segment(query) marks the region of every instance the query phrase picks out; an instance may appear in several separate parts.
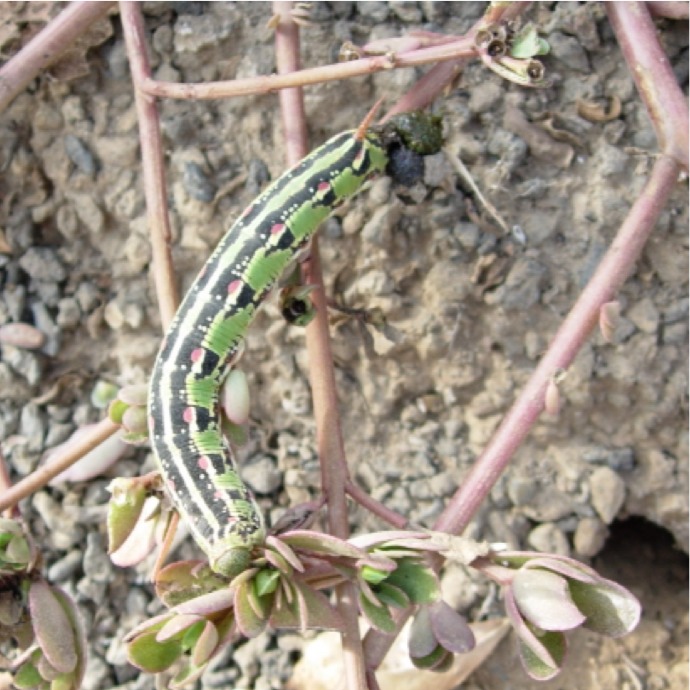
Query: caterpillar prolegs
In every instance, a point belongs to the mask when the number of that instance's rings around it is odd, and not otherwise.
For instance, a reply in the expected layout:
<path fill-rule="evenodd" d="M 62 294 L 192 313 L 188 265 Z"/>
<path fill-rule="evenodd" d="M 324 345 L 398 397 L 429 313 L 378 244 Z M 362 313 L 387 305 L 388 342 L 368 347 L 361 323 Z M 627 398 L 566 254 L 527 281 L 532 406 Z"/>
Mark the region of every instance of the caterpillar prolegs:
<path fill-rule="evenodd" d="M 336 135 L 280 177 L 247 208 L 222 239 L 186 295 L 166 335 L 154 365 L 149 394 L 149 430 L 154 452 L 175 507 L 188 523 L 194 538 L 208 556 L 213 570 L 231 577 L 249 566 L 251 549 L 264 541 L 265 530 L 260 509 L 239 476 L 230 449 L 222 436 L 219 412 L 219 389 L 262 301 L 283 272 L 335 207 L 358 191 L 371 176 L 384 172 L 389 159 L 383 133 L 363 127 Z"/>

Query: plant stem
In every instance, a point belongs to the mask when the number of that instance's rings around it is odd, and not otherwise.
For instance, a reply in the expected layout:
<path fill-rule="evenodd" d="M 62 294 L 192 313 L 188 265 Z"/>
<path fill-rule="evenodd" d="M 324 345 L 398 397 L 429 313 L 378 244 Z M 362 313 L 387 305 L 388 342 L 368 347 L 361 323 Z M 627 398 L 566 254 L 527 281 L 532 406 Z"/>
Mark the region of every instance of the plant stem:
<path fill-rule="evenodd" d="M 652 120 L 661 151 L 674 158 L 688 171 L 688 102 L 678 84 L 668 59 L 657 38 L 657 30 L 651 18 L 646 4 L 642 2 L 614 2 L 605 4 L 608 17 L 638 90 Z"/>
<path fill-rule="evenodd" d="M 311 295 L 317 314 L 305 331 L 309 361 L 309 371 L 317 432 L 317 446 L 321 469 L 323 494 L 327 497 L 329 533 L 345 540 L 349 535 L 345 489 L 348 474 L 338 408 L 333 360 L 330 344 L 327 306 L 317 240 L 313 238 L 309 258 L 303 266 L 303 279 L 306 284 L 316 286 Z M 337 605 L 345 626 L 342 636 L 343 657 L 346 685 L 350 690 L 365 690 L 366 684 L 363 648 L 359 632 L 355 588 L 350 582 L 336 586 Z M 300 88 L 280 91 L 281 112 L 284 129 L 288 165 L 293 165 L 307 154 L 307 142 L 302 93 Z M 279 74 L 283 75 L 299 69 L 299 32 L 290 15 L 292 2 L 273 2 L 274 13 L 280 18 L 276 31 L 276 62 Z"/>
<path fill-rule="evenodd" d="M 24 90 L 41 71 L 49 66 L 94 22 L 107 14 L 115 2 L 72 2 L 24 47 L 0 68 L 0 113 L 4 111 L 15 97 Z"/>
<path fill-rule="evenodd" d="M 123 1 L 120 5 L 122 23 L 133 83 L 138 118 L 147 215 L 150 227 L 154 276 L 163 332 L 167 331 L 179 304 L 179 297 L 170 247 L 171 232 L 167 201 L 167 195 L 164 160 L 157 105 L 154 98 L 144 93 L 141 87 L 142 82 L 151 76 L 147 54 L 144 24 L 139 3 Z"/>
<path fill-rule="evenodd" d="M 61 452 L 55 454 L 55 459 L 48 464 L 40 467 L 23 479 L 2 493 L 0 497 L 0 512 L 4 511 L 26 497 L 44 487 L 49 481 L 69 467 L 121 428 L 109 419 L 105 418 L 92 429 L 82 437 L 70 444 L 68 448 Z"/>

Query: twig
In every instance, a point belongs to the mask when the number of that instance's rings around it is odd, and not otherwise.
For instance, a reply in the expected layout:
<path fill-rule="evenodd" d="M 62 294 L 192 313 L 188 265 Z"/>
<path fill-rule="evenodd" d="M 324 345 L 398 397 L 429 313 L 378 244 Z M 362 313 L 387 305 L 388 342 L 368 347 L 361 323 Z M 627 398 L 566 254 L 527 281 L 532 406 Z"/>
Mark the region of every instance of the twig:
<path fill-rule="evenodd" d="M 53 478 L 65 470 L 116 432 L 121 428 L 109 419 L 105 418 L 82 437 L 70 444 L 68 448 L 61 452 L 56 452 L 54 460 L 36 470 L 13 486 L 6 490 L 0 497 L 0 512 L 4 511 L 26 497 L 42 488 Z"/>
<path fill-rule="evenodd" d="M 141 88 L 141 83 L 151 75 L 147 54 L 143 20 L 139 3 L 131 2 L 121 2 L 120 7 L 123 29 L 132 76 L 138 118 L 147 215 L 150 227 L 154 276 L 161 317 L 161 323 L 164 333 L 174 316 L 179 302 L 179 298 L 170 248 L 171 233 L 167 201 L 164 160 L 157 105 L 155 99 L 145 94 Z"/>
<path fill-rule="evenodd" d="M 107 0 L 107 2 L 72 2 L 23 48 L 0 68 L 0 113 L 4 111 L 15 97 L 24 90 L 33 79 L 44 69 L 51 65 L 91 24 L 105 15 L 115 3 Z"/>
<path fill-rule="evenodd" d="M 355 483 L 348 478 L 345 489 L 352 499 L 377 516 L 397 529 L 405 529 L 409 524 L 408 519 L 382 504 L 374 499 Z"/>

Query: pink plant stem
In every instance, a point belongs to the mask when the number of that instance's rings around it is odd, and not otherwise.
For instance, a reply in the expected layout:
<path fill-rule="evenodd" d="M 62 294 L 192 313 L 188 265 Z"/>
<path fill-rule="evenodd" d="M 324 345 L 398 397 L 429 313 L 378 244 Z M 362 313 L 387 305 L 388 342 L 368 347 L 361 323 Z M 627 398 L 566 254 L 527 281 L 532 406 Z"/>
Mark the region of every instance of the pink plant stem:
<path fill-rule="evenodd" d="M 641 97 L 647 108 L 654 126 L 661 151 L 675 158 L 688 171 L 688 103 L 678 84 L 668 59 L 659 43 L 655 26 L 651 18 L 646 4 L 642 2 L 612 2 L 605 4 L 610 22 Z"/>
<path fill-rule="evenodd" d="M 680 170 L 679 164 L 670 157 L 662 155 L 655 163 L 650 177 L 596 271 L 556 334 L 545 355 L 484 451 L 475 463 L 459 489 L 435 524 L 434 529 L 458 534 L 463 531 L 476 511 L 543 410 L 544 406 L 546 389 L 554 373 L 569 366 L 598 323 L 601 307 L 614 299 L 618 290 L 631 271 L 653 229 L 658 217 L 675 186 Z"/>
<path fill-rule="evenodd" d="M 676 19 L 677 20 L 688 19 L 689 15 L 689 6 L 687 1 L 675 1 L 655 0 L 646 3 L 649 12 L 654 16 L 662 18 Z"/>
<path fill-rule="evenodd" d="M 107 14 L 115 2 L 72 2 L 23 48 L 0 68 L 0 112 L 4 111 L 11 101 L 28 86 L 31 81 L 44 69 L 51 65 L 94 22 Z"/>
<path fill-rule="evenodd" d="M 120 7 L 122 24 L 134 87 L 135 101 L 138 117 L 147 214 L 151 236 L 154 276 L 161 317 L 161 323 L 164 333 L 174 316 L 179 300 L 170 248 L 171 232 L 167 203 L 164 160 L 157 105 L 154 98 L 144 93 L 141 88 L 142 81 L 150 77 L 150 67 L 147 55 L 144 24 L 139 2 L 121 2 Z"/>
<path fill-rule="evenodd" d="M 402 67 L 412 67 L 433 62 L 449 60 L 474 56 L 476 52 L 472 38 L 466 36 L 452 42 L 393 56 L 374 56 L 343 63 L 306 69 L 290 73 L 255 77 L 224 82 L 212 82 L 195 84 L 163 82 L 148 78 L 144 79 L 141 85 L 143 90 L 150 95 L 181 99 L 211 99 L 258 94 L 267 94 L 283 89 L 344 79 Z"/>
<path fill-rule="evenodd" d="M 311 243 L 310 258 L 303 267 L 304 283 L 317 286 L 311 295 L 316 311 L 316 316 L 306 329 L 306 337 L 313 402 L 317 432 L 317 445 L 321 468 L 323 493 L 327 497 L 329 532 L 345 540 L 349 535 L 345 489 L 348 474 L 338 410 L 335 378 L 329 331 L 327 306 L 317 241 L 315 237 Z M 336 586 L 338 608 L 344 622 L 342 646 L 346 687 L 352 690 L 366 690 L 364 656 L 358 626 L 356 590 L 350 582 Z M 281 110 L 286 142 L 288 165 L 295 165 L 308 151 L 302 92 L 300 88 L 280 91 Z M 280 75 L 299 70 L 299 32 L 290 15 L 292 2 L 273 2 L 274 14 L 280 19 L 276 32 L 276 61 Z"/>
<path fill-rule="evenodd" d="M 56 453 L 53 460 L 48 464 L 39 468 L 13 486 L 5 490 L 0 497 L 0 512 L 4 511 L 18 503 L 19 501 L 37 491 L 47 484 L 53 478 L 68 468 L 87 453 L 99 445 L 121 428 L 107 417 L 100 422 L 61 453 Z"/>

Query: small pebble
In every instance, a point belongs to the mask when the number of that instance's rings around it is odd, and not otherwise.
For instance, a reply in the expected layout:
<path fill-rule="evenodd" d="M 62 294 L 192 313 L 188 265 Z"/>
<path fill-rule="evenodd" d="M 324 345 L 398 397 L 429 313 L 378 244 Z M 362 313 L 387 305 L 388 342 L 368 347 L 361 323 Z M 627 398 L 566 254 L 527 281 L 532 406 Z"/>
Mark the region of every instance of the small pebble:
<path fill-rule="evenodd" d="M 608 467 L 603 467 L 594 471 L 589 479 L 591 495 L 591 503 L 605 524 L 610 524 L 618 514 L 624 502 L 626 490 L 624 481 L 618 474 Z"/>
<path fill-rule="evenodd" d="M 87 542 L 83 557 L 83 569 L 86 576 L 99 583 L 105 583 L 112 579 L 113 566 L 102 544 L 100 533 L 90 531 L 87 535 Z"/>
<path fill-rule="evenodd" d="M 242 475 L 245 482 L 252 490 L 258 494 L 270 494 L 277 490 L 282 484 L 282 473 L 277 469 L 274 458 L 264 455 L 249 461 L 242 469 Z"/>
<path fill-rule="evenodd" d="M 527 541 L 530 546 L 538 551 L 545 553 L 552 553 L 564 556 L 570 556 L 570 549 L 567 537 L 558 526 L 552 523 L 544 523 L 536 527 L 529 533 Z"/>
<path fill-rule="evenodd" d="M 209 178 L 200 165 L 192 161 L 185 161 L 182 180 L 185 191 L 193 198 L 199 201 L 210 203 L 214 198 L 217 190 L 216 186 Z"/>
<path fill-rule="evenodd" d="M 39 349 L 44 345 L 46 338 L 44 333 L 30 324 L 20 323 L 11 323 L 0 326 L 0 342 L 6 343 L 14 346 L 26 349 Z"/>
<path fill-rule="evenodd" d="M 81 322 L 81 312 L 77 300 L 73 297 L 65 297 L 58 302 L 58 313 L 56 319 L 57 325 L 62 329 L 70 329 L 75 327 Z"/>
<path fill-rule="evenodd" d="M 78 570 L 82 562 L 82 552 L 78 549 L 70 551 L 60 559 L 51 565 L 48 571 L 48 580 L 53 583 L 60 583 L 72 577 Z"/>
<path fill-rule="evenodd" d="M 55 282 L 60 282 L 66 279 L 67 272 L 53 249 L 48 247 L 30 247 L 19 260 L 20 267 L 34 280 L 38 282 L 44 281 Z"/>
<path fill-rule="evenodd" d="M 66 134 L 64 140 L 65 150 L 69 158 L 81 172 L 91 177 L 95 175 L 97 168 L 96 160 L 87 145 L 79 138 L 71 134 Z"/>
<path fill-rule="evenodd" d="M 579 522 L 574 534 L 573 541 L 575 550 L 579 556 L 590 558 L 598 554 L 604 546 L 609 533 L 607 527 L 599 518 L 593 517 L 584 518 Z"/>

